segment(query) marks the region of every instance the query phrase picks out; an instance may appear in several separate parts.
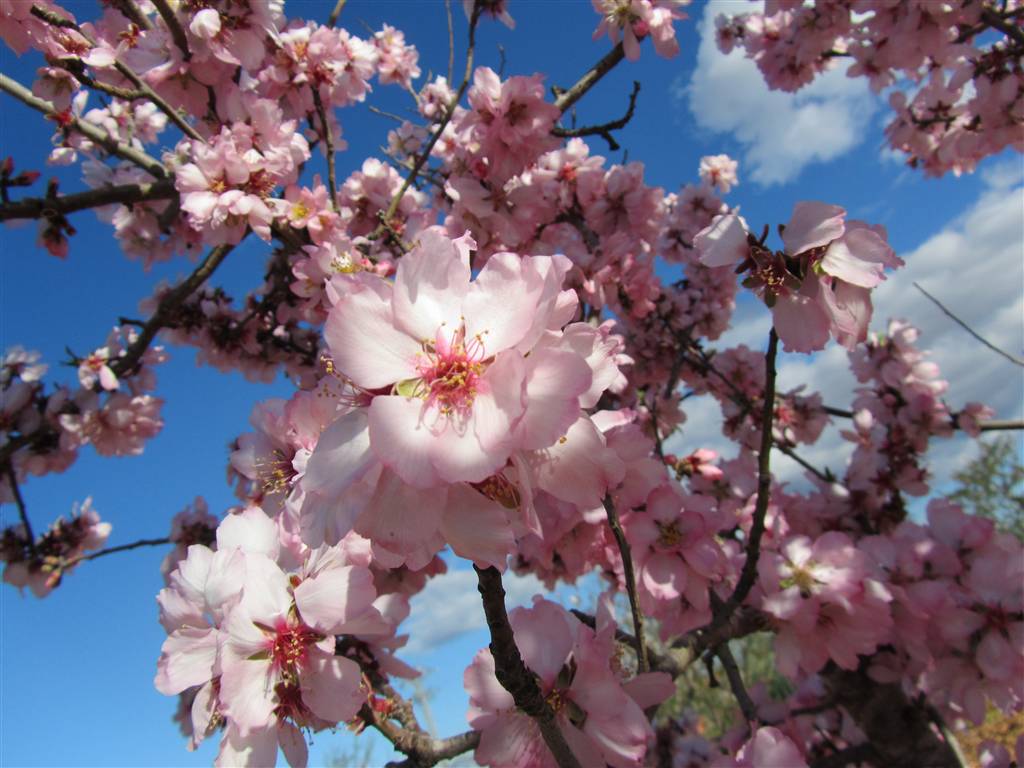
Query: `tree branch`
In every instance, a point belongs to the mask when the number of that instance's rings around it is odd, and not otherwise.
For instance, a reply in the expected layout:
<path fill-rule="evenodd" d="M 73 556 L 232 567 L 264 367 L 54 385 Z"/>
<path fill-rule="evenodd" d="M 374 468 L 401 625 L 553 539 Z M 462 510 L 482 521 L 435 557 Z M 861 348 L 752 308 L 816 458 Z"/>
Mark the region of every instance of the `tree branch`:
<path fill-rule="evenodd" d="M 621 41 L 591 68 L 580 77 L 578 81 L 567 90 L 559 91 L 556 95 L 555 106 L 563 113 L 573 105 L 602 78 L 624 58 L 624 49 Z"/>
<path fill-rule="evenodd" d="M 235 245 L 221 245 L 213 248 L 195 270 L 183 281 L 162 298 L 156 310 L 143 327 L 136 341 L 130 345 L 125 355 L 117 358 L 110 363 L 111 369 L 120 377 L 132 372 L 137 368 L 139 362 L 160 329 L 166 325 L 174 311 L 208 278 L 233 249 Z"/>
<path fill-rule="evenodd" d="M 746 548 L 746 558 L 740 577 L 733 592 L 717 612 L 705 631 L 711 633 L 727 622 L 749 593 L 756 579 L 756 570 L 760 552 L 760 542 L 765 529 L 765 519 L 770 497 L 771 478 L 770 467 L 770 454 L 773 442 L 772 431 L 774 410 L 778 337 L 773 326 L 770 332 L 768 349 L 765 357 L 766 379 L 761 425 L 761 438 L 758 459 L 758 486 L 752 525 Z"/>
<path fill-rule="evenodd" d="M 723 643 L 717 647 L 715 653 L 722 665 L 729 681 L 730 687 L 751 730 L 760 722 L 756 707 L 745 687 L 738 665 L 727 643 Z"/>
<path fill-rule="evenodd" d="M 182 53 L 185 61 L 191 60 L 191 55 L 186 34 L 175 14 L 174 10 L 170 6 L 167 0 L 151 0 L 157 11 L 167 26 L 176 45 Z"/>
<path fill-rule="evenodd" d="M 337 0 L 337 1 L 327 20 L 326 26 L 333 29 L 336 25 L 341 12 L 346 4 L 347 0 Z"/>
<path fill-rule="evenodd" d="M 639 608 L 633 563 L 630 548 L 620 524 L 610 493 L 603 498 L 603 504 L 606 511 L 609 525 L 617 543 L 622 560 L 625 580 L 631 610 L 634 629 L 634 642 L 640 672 L 648 672 L 650 667 L 643 635 L 643 617 Z"/>
<path fill-rule="evenodd" d="M 18 82 L 0 73 L 0 89 L 34 109 L 54 119 L 67 130 L 75 130 L 102 147 L 109 153 L 131 162 L 145 170 L 158 179 L 166 178 L 168 174 L 162 163 L 146 153 L 120 141 L 101 129 L 73 116 L 67 115 L 60 117 L 61 113 L 48 101 L 38 98 Z"/>
<path fill-rule="evenodd" d="M 34 558 L 37 554 L 33 530 L 27 513 L 27 509 L 19 487 L 17 479 L 12 462 L 8 459 L 5 463 L 5 470 L 15 501 L 25 533 L 28 542 L 29 550 Z"/>
<path fill-rule="evenodd" d="M 495 674 L 499 682 L 512 696 L 516 706 L 535 721 L 547 746 L 560 768 L 581 768 L 579 763 L 569 747 L 537 682 L 537 678 L 525 665 L 515 642 L 513 632 L 508 620 L 504 601 L 505 595 L 500 574 L 493 566 L 484 569 L 474 566 L 478 576 L 478 585 L 491 638 L 489 646 L 495 663 Z"/>
<path fill-rule="evenodd" d="M 64 215 L 82 210 L 114 204 L 128 204 L 174 198 L 178 193 L 170 179 L 147 184 L 127 184 L 102 187 L 84 192 L 49 198 L 27 198 L 0 205 L 0 221 L 43 218 L 55 213 Z"/>
<path fill-rule="evenodd" d="M 610 131 L 621 129 L 627 125 L 634 115 L 637 97 L 641 87 L 639 81 L 634 81 L 632 91 L 629 97 L 629 106 L 623 117 L 600 125 L 569 129 L 556 127 L 551 131 L 555 135 L 562 138 L 580 137 L 592 135 L 600 135 L 608 144 L 610 151 L 616 151 L 621 148 L 612 135 Z"/>
<path fill-rule="evenodd" d="M 331 205 L 332 210 L 337 211 L 337 193 L 335 159 L 335 151 L 332 132 L 329 125 L 325 109 L 317 87 L 313 85 L 311 89 L 315 108 L 321 122 L 325 145 L 326 157 Z"/>
<path fill-rule="evenodd" d="M 62 563 L 60 568 L 65 569 L 80 562 L 91 560 L 112 554 L 144 547 L 156 546 L 160 546 L 173 543 L 169 537 L 149 539 L 143 539 L 130 543 L 111 547 L 72 558 Z"/>
<path fill-rule="evenodd" d="M 481 3 L 475 3 L 470 20 L 465 71 L 462 82 L 449 104 L 442 119 L 421 152 L 417 156 L 412 168 L 398 191 L 393 197 L 386 211 L 380 214 L 381 224 L 367 237 L 372 240 L 380 237 L 391 229 L 390 221 L 394 216 L 405 193 L 413 183 L 424 165 L 427 161 L 433 148 L 436 144 L 453 115 L 458 104 L 466 90 L 472 74 L 474 57 L 476 29 L 482 7 Z"/>
<path fill-rule="evenodd" d="M 1024 359 L 1018 358 L 1003 350 L 991 343 L 974 330 L 964 321 L 947 308 L 935 297 L 928 292 L 919 283 L 915 282 L 912 284 L 941 310 L 944 314 L 950 318 L 964 329 L 973 337 L 982 344 L 1011 362 L 1017 366 L 1024 367 Z"/>

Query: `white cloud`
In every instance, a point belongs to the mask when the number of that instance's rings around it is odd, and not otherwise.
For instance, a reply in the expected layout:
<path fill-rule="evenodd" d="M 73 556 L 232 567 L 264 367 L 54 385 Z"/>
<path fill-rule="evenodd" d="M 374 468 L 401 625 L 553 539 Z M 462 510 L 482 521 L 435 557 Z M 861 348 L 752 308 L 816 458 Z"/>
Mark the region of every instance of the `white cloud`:
<path fill-rule="evenodd" d="M 477 575 L 471 570 L 451 570 L 445 574 L 431 579 L 423 590 L 412 598 L 409 622 L 406 627 L 411 639 L 403 652 L 410 654 L 427 653 L 462 635 L 485 627 L 486 623 L 477 586 Z M 506 608 L 510 610 L 516 606 L 528 604 L 535 594 L 548 594 L 543 585 L 533 574 L 521 577 L 509 571 L 503 575 L 503 585 L 506 592 Z"/>
<path fill-rule="evenodd" d="M 945 399 L 954 411 L 970 401 L 980 401 L 995 408 L 997 418 L 1024 419 L 1024 371 L 980 344 L 912 286 L 917 281 L 984 338 L 1013 355 L 1024 356 L 1024 185 L 1019 163 L 992 166 L 981 176 L 988 187 L 972 206 L 915 249 L 902 255 L 908 266 L 896 272 L 874 292 L 873 329 L 884 330 L 890 317 L 905 318 L 920 330 L 919 348 L 927 350 L 949 384 Z M 779 389 L 784 390 L 805 384 L 807 392 L 820 392 L 826 404 L 848 409 L 856 382 L 849 370 L 845 350 L 832 343 L 826 350 L 811 357 L 794 354 L 782 355 L 779 366 Z M 674 436 L 667 449 L 685 453 L 704 445 L 732 457 L 737 447 L 720 435 L 721 417 L 718 405 L 708 396 L 686 401 L 687 420 L 680 436 Z M 946 491 L 953 473 L 976 455 L 971 440 L 959 433 L 951 439 L 933 439 L 928 457 L 934 492 Z M 763 350 L 771 316 L 766 308 L 750 303 L 737 312 L 736 323 L 716 346 L 721 349 L 741 343 Z M 798 448 L 800 454 L 819 468 L 828 467 L 841 476 L 853 447 L 837 434 L 846 425 L 837 423 L 828 428 L 817 445 Z M 779 479 L 792 481 L 801 479 L 803 469 L 778 453 L 772 457 Z"/>
<path fill-rule="evenodd" d="M 842 66 L 817 77 L 814 82 L 793 94 L 769 91 L 757 66 L 738 49 L 727 55 L 722 54 L 715 43 L 714 18 L 721 12 L 736 11 L 736 4 L 714 0 L 706 8 L 702 23 L 696 70 L 690 82 L 677 87 L 676 96 L 687 100 L 698 126 L 717 133 L 730 133 L 744 148 L 743 160 L 752 181 L 764 186 L 785 183 L 795 178 L 809 164 L 835 159 L 856 147 L 862 139 L 879 104 L 863 78 L 847 78 Z"/>

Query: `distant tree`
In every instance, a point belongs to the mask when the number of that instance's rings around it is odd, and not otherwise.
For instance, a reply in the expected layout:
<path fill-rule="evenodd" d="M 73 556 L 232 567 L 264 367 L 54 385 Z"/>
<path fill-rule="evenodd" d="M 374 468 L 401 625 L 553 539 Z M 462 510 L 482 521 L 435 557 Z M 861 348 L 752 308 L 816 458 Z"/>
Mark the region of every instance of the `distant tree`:
<path fill-rule="evenodd" d="M 949 495 L 950 499 L 962 505 L 966 511 L 994 520 L 1000 530 L 1011 533 L 1019 540 L 1024 541 L 1024 465 L 1021 461 L 1018 441 L 1009 436 L 1003 436 L 993 441 L 979 443 L 980 455 L 953 476 L 961 486 Z"/>

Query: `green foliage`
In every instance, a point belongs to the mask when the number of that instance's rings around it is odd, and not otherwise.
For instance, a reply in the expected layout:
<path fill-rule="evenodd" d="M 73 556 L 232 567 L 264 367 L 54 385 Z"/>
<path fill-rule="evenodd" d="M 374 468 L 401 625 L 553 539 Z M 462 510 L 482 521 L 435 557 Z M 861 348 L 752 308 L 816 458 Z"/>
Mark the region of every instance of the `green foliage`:
<path fill-rule="evenodd" d="M 694 664 L 677 679 L 677 693 L 659 709 L 659 716 L 679 720 L 686 712 L 700 723 L 702 735 L 710 739 L 716 739 L 740 722 L 741 715 L 725 674 L 716 661 L 714 669 L 715 687 L 709 686 L 709 670 L 702 660 Z M 772 634 L 756 633 L 729 643 L 746 686 L 754 699 L 759 701 L 755 691 L 759 685 L 766 687 L 772 699 L 783 699 L 791 693 L 791 685 L 776 671 L 772 643 Z"/>
<path fill-rule="evenodd" d="M 967 512 L 994 520 L 1001 531 L 1009 532 L 1024 543 L 1024 465 L 1021 461 L 1020 442 L 1013 437 L 1003 436 L 993 441 L 979 443 L 980 454 L 962 470 L 953 475 L 959 486 L 948 498 L 962 505 Z"/>

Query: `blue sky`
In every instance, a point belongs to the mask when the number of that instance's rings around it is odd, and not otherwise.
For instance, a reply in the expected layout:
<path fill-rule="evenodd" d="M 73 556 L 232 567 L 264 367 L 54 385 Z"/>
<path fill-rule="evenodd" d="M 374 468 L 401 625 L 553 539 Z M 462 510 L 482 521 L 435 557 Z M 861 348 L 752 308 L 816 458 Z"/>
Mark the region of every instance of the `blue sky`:
<path fill-rule="evenodd" d="M 739 159 L 741 184 L 728 198 L 755 227 L 787 221 L 796 200 L 822 200 L 845 206 L 853 217 L 887 225 L 891 242 L 909 265 L 876 293 L 876 329 L 891 315 L 907 317 L 924 329 L 923 343 L 953 380 L 948 397 L 955 407 L 975 398 L 993 404 L 1002 418 L 1021 417 L 1024 385 L 1019 371 L 970 340 L 910 287 L 918 279 L 982 333 L 1016 355 L 1024 349 L 1022 159 L 1007 152 L 982 164 L 978 174 L 927 180 L 884 150 L 885 101 L 837 71 L 797 96 L 767 93 L 751 63 L 718 54 L 701 32 L 708 24 L 700 4 L 678 29 L 683 53 L 669 62 L 646 49 L 640 63 L 619 65 L 578 107 L 580 124 L 616 118 L 624 111 L 632 80 L 643 83 L 635 118 L 618 138 L 632 159 L 646 163 L 646 182 L 673 190 L 695 178 L 700 156 L 725 152 Z M 85 564 L 45 601 L 0 588 L 0 765 L 203 765 L 212 761 L 215 744 L 189 754 L 170 719 L 177 701 L 158 695 L 151 683 L 164 634 L 155 617 L 161 550 L 141 550 Z M 252 405 L 263 397 L 288 395 L 287 384 L 257 385 L 195 365 L 191 349 L 171 349 L 171 360 L 158 370 L 166 427 L 140 458 L 100 459 L 88 448 L 68 472 L 25 483 L 24 494 L 37 531 L 90 494 L 95 507 L 114 527 L 110 544 L 166 535 L 172 515 L 201 493 L 218 514 L 234 502 L 224 479 L 228 442 L 245 430 Z M 175 280 L 191 268 L 180 259 L 147 272 L 125 260 L 105 227 L 86 211 L 72 219 L 78 230 L 65 263 L 36 248 L 34 226 L 0 228 L 0 348 L 18 344 L 41 351 L 51 367 L 47 380 L 71 381 L 75 371 L 60 366 L 65 346 L 82 353 L 101 344 L 118 315 L 137 315 L 137 304 L 161 279 Z M 471 571 L 452 560 L 452 571 L 416 599 L 409 625 L 418 637 L 407 659 L 421 668 L 440 736 L 465 729 L 462 669 L 486 640 Z M 477 62 L 497 68 L 504 49 L 506 75 L 546 72 L 549 84 L 569 85 L 610 47 L 606 39 L 591 41 L 597 19 L 588 2 L 525 0 L 511 4 L 516 31 L 488 21 L 480 27 Z M 423 73 L 447 69 L 447 31 L 441 3 L 350 1 L 341 23 L 361 36 L 388 20 L 419 48 Z M 0 97 L 0 154 L 14 154 L 19 168 L 37 168 L 61 179 L 64 192 L 82 189 L 77 169 L 44 168 L 51 130 L 39 116 L 7 97 Z M 831 349 L 815 359 L 787 355 L 782 362 L 782 385 L 821 389 L 830 404 L 848 405 L 851 384 L 842 350 Z M 338 158 L 341 179 L 382 145 L 391 122 L 360 107 L 338 113 L 350 148 Z M 234 253 L 212 280 L 238 297 L 260 280 L 266 251 L 257 241 Z M 722 447 L 715 404 L 694 402 L 677 445 Z M 743 302 L 728 341 L 762 345 L 769 313 L 754 302 Z M 311 749 L 312 764 L 321 764 L 346 748 L 348 735 L 318 734 Z M 27 84 L 38 61 L 0 50 L 0 70 Z M 945 476 L 970 455 L 963 441 L 949 441 L 938 454 L 937 475 Z M 849 451 L 833 436 L 808 456 L 839 470 Z M 382 86 L 370 100 L 383 109 L 405 113 L 409 96 Z M 333 2 L 290 1 L 289 13 L 325 18 Z M 525 603 L 538 588 L 532 580 L 508 580 L 512 599 Z M 456 1 L 457 73 L 464 45 L 465 19 Z M 377 744 L 373 764 L 385 763 L 391 751 Z M 88 19 L 94 5 L 77 3 L 68 5 Z M 601 139 L 593 140 L 592 153 L 610 155 Z M 14 507 L 4 506 L 4 525 L 16 519 Z M 798 473 L 780 463 L 780 471 L 797 481 Z"/>

